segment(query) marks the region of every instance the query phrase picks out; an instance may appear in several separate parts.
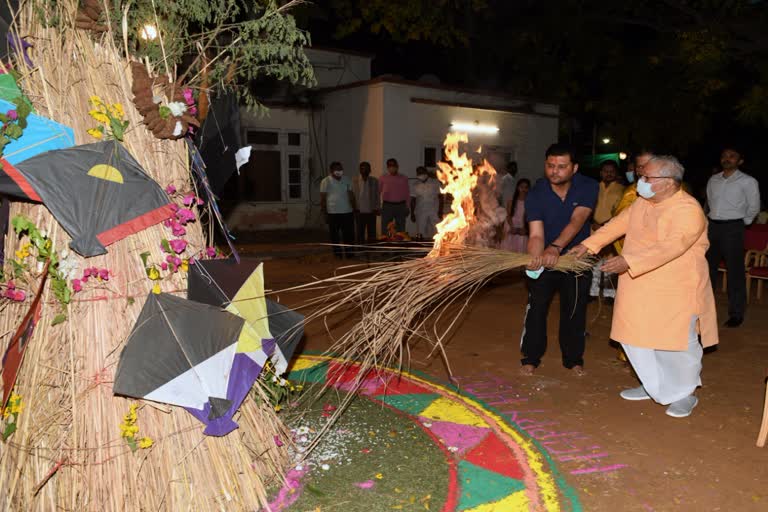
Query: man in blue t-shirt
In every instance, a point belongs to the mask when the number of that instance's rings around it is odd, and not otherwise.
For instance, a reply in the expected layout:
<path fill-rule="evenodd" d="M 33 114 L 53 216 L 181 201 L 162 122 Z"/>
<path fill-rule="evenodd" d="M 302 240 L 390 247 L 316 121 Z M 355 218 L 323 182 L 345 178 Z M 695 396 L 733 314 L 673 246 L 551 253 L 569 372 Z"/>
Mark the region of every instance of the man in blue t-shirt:
<path fill-rule="evenodd" d="M 546 349 L 547 337 L 547 318 L 549 305 L 555 293 L 560 292 L 560 318 L 559 339 L 563 365 L 578 375 L 583 375 L 583 356 L 585 344 L 586 309 L 590 280 L 590 276 L 552 270 L 561 255 L 587 238 L 590 234 L 589 219 L 596 203 L 599 189 L 597 181 L 579 174 L 573 151 L 565 145 L 554 144 L 547 149 L 545 156 L 545 178 L 539 179 L 526 198 L 525 209 L 529 227 L 528 253 L 533 257 L 529 269 L 528 287 L 529 291 L 521 348 L 523 354 L 521 373 L 531 375 L 538 366 Z M 537 278 L 532 278 L 540 269 L 544 269 Z"/>

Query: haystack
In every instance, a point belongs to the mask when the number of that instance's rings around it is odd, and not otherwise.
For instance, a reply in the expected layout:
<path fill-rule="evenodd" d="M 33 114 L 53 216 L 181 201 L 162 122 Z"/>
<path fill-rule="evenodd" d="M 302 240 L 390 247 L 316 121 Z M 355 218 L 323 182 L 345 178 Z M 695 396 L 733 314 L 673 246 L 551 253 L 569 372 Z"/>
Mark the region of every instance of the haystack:
<path fill-rule="evenodd" d="M 202 425 L 182 409 L 112 396 L 113 375 L 124 343 L 154 283 L 148 277 L 140 254 L 149 252 L 148 261 L 160 263 L 165 258 L 160 241 L 171 236 L 161 223 L 109 246 L 107 255 L 78 260 L 81 267 L 108 268 L 111 278 L 76 294 L 67 308 L 68 321 L 51 325 L 61 310 L 49 286 L 44 290 L 42 316 L 28 347 L 15 389 L 24 403 L 16 431 L 0 449 L 0 507 L 4 510 L 253 510 L 266 502 L 265 484 L 280 475 L 287 455 L 276 446 L 275 435 L 285 439 L 283 428 L 269 404 L 248 399 L 239 411 L 239 429 L 224 438 L 202 436 Z M 129 125 L 123 145 L 161 186 L 174 185 L 179 191 L 193 191 L 185 141 L 159 140 L 141 124 L 142 117 L 132 104 L 130 61 L 109 33 L 77 30 L 76 21 L 77 0 L 58 1 L 59 17 L 55 25 L 45 26 L 31 2 L 25 4 L 16 21 L 16 31 L 34 45 L 32 68 L 17 57 L 13 65 L 21 74 L 20 85 L 40 114 L 72 127 L 78 144 L 95 141 L 86 131 L 94 126 L 88 98 L 98 96 L 106 103 L 122 103 Z M 11 218 L 23 213 L 49 234 L 57 250 L 66 248 L 71 241 L 44 206 L 12 203 Z M 0 321 L 0 348 L 4 348 L 29 307 L 27 302 L 5 304 Z M 153 446 L 132 451 L 119 429 L 132 404 L 138 404 L 136 419 L 140 435 L 153 439 Z M 200 222 L 186 225 L 190 253 L 203 251 L 207 244 Z M 186 274 L 181 271 L 160 282 L 163 292 L 180 292 L 186 289 Z M 9 235 L 5 252 L 10 258 L 26 241 Z M 30 281 L 23 284 L 32 296 L 41 276 L 32 272 Z"/>

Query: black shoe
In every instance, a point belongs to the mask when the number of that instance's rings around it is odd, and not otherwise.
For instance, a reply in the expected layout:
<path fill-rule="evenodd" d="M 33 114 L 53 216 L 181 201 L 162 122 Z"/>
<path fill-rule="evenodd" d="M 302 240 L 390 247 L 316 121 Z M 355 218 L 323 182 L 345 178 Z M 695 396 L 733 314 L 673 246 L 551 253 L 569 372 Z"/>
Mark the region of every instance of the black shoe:
<path fill-rule="evenodd" d="M 731 316 L 724 324 L 726 327 L 733 328 L 740 326 L 743 322 L 743 318 L 741 317 Z"/>

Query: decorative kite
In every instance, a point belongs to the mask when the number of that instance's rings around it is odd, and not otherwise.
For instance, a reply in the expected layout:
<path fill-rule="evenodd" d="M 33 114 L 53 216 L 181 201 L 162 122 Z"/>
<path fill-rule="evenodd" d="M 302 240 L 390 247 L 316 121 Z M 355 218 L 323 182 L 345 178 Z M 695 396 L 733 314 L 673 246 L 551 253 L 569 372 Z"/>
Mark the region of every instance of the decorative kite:
<path fill-rule="evenodd" d="M 272 358 L 277 374 L 283 373 L 303 335 L 304 316 L 278 303 L 264 298 L 263 265 L 257 259 L 243 259 L 239 264 L 232 259 L 198 260 L 195 265 L 190 267 L 188 282 L 188 299 L 224 308 L 242 317 L 253 326 L 264 339 L 274 339 L 277 346 Z"/>
<path fill-rule="evenodd" d="M 74 131 L 69 127 L 33 113 L 26 117 L 27 126 L 23 129 L 23 133 L 19 138 L 8 143 L 3 148 L 2 157 L 12 164 L 17 164 L 25 160 L 50 150 L 68 148 L 75 145 Z M 6 113 L 17 108 L 16 104 L 0 99 L 0 112 Z"/>
<path fill-rule="evenodd" d="M 70 248 L 87 257 L 106 253 L 106 246 L 173 216 L 173 205 L 161 187 L 151 179 L 125 148 L 116 141 L 103 141 L 65 149 L 49 151 L 12 166 L 9 160 L 0 160 L 0 194 L 43 203 L 72 238 Z"/>
<path fill-rule="evenodd" d="M 224 436 L 239 426 L 232 419 L 264 367 L 244 352 L 262 351 L 270 355 L 275 345 L 273 340 L 260 340 L 243 319 L 219 308 L 170 295 L 150 293 L 122 352 L 116 373 L 113 388 L 115 394 L 181 406 L 206 425 L 204 435 Z"/>

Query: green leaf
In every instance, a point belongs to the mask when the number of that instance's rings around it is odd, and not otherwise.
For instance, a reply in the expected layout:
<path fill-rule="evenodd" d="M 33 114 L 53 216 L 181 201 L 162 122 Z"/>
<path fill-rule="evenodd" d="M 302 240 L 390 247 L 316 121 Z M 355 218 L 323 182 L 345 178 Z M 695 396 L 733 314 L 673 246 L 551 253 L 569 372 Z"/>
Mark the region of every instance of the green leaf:
<path fill-rule="evenodd" d="M 173 250 L 171 248 L 168 240 L 166 239 L 162 239 L 161 241 L 161 245 L 163 249 L 166 253 L 173 254 Z"/>
<path fill-rule="evenodd" d="M 3 441 L 5 441 L 17 430 L 17 426 L 16 421 L 7 424 L 2 434 Z"/>
<path fill-rule="evenodd" d="M 159 109 L 159 114 L 162 119 L 166 119 L 170 118 L 172 113 L 170 109 L 166 106 L 161 106 Z"/>
<path fill-rule="evenodd" d="M 127 297 L 127 305 L 130 306 L 134 304 L 135 302 L 135 301 L 134 297 Z"/>
<path fill-rule="evenodd" d="M 67 320 L 67 315 L 63 313 L 59 313 L 61 314 L 56 315 L 53 320 L 51 324 L 51 326 L 55 326 L 64 322 Z"/>
<path fill-rule="evenodd" d="M 135 438 L 127 438 L 126 441 L 129 446 L 130 447 L 132 452 L 136 452 L 138 448 L 137 442 L 136 442 Z"/>
<path fill-rule="evenodd" d="M 16 109 L 19 119 L 25 119 L 31 113 L 32 109 L 28 102 L 22 97 L 18 97 L 13 100 L 13 102 L 16 106 Z"/>
<path fill-rule="evenodd" d="M 146 269 L 148 259 L 151 254 L 150 252 L 144 252 L 140 254 L 140 257 L 143 263 L 143 265 Z"/>
<path fill-rule="evenodd" d="M 19 118 L 17 122 L 18 122 L 18 124 L 22 129 L 26 129 L 28 125 L 26 118 Z"/>

